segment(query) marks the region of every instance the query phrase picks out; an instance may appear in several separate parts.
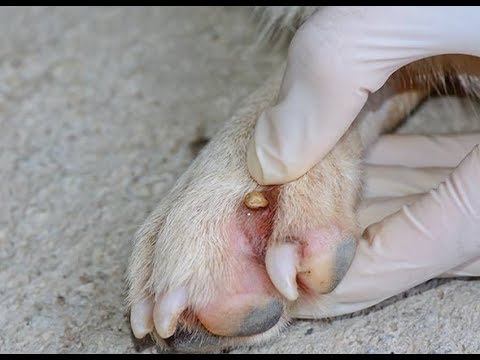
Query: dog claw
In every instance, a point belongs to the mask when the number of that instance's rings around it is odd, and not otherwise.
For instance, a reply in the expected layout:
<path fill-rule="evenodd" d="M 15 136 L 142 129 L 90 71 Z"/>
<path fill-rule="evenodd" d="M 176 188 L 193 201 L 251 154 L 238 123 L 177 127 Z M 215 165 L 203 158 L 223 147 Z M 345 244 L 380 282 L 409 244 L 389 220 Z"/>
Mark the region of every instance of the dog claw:
<path fill-rule="evenodd" d="M 131 326 L 134 336 L 138 339 L 142 338 L 153 330 L 154 325 L 152 315 L 154 304 L 153 297 L 148 297 L 139 302 L 132 305 L 130 315 Z"/>
<path fill-rule="evenodd" d="M 265 259 L 267 272 L 272 282 L 278 291 L 286 298 L 291 301 L 298 299 L 298 293 L 296 279 L 297 271 L 298 257 L 296 245 L 292 244 L 282 244 L 280 245 L 274 245 L 268 248 L 267 250 Z"/>
<path fill-rule="evenodd" d="M 166 294 L 157 296 L 153 312 L 153 319 L 156 331 L 160 337 L 166 339 L 172 336 L 175 332 L 177 325 L 180 316 L 187 306 L 187 298 L 185 290 L 186 289 L 180 288 Z"/>

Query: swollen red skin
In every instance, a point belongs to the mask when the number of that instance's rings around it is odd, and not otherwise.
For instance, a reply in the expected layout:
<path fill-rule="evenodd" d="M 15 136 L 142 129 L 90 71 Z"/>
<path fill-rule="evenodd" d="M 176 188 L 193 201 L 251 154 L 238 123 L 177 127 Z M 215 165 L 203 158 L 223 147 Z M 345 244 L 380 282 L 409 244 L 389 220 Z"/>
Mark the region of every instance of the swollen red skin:
<path fill-rule="evenodd" d="M 232 274 L 226 282 L 216 290 L 216 295 L 212 301 L 205 306 L 196 310 L 196 316 L 207 330 L 214 334 L 224 336 L 236 336 L 252 328 L 248 326 L 251 313 L 261 310 L 274 317 L 280 316 L 282 307 L 278 309 L 279 313 L 273 312 L 268 304 L 281 304 L 282 300 L 279 296 L 265 269 L 265 255 L 270 237 L 272 233 L 279 192 L 279 186 L 265 188 L 262 193 L 268 201 L 268 206 L 253 210 L 248 208 L 242 201 L 239 205 L 230 228 L 228 238 L 231 242 L 229 246 L 230 252 L 233 256 L 228 258 L 224 265 L 226 273 Z M 266 331 L 257 322 L 253 321 L 261 331 Z"/>
<path fill-rule="evenodd" d="M 244 336 L 264 332 L 277 323 L 278 319 L 283 313 L 285 300 L 277 290 L 266 270 L 265 257 L 275 224 L 281 186 L 273 186 L 264 189 L 260 192 L 268 200 L 268 204 L 265 208 L 250 209 L 241 201 L 232 222 L 228 227 L 229 254 L 234 254 L 224 261 L 223 266 L 228 277 L 215 291 L 215 296 L 206 306 L 196 309 L 196 317 L 209 332 L 222 336 Z M 332 261 L 329 255 L 336 242 L 340 241 L 341 235 L 339 230 L 335 227 L 305 233 L 302 237 L 304 242 L 299 242 L 299 254 L 306 265 L 297 276 L 296 282 L 302 297 L 309 298 L 328 288 L 334 270 L 331 265 Z M 316 261 L 320 258 L 314 254 L 324 254 L 324 261 Z"/>
<path fill-rule="evenodd" d="M 281 186 L 271 186 L 261 191 L 261 192 L 268 201 L 268 205 L 264 208 L 252 209 L 249 208 L 242 202 L 238 209 L 238 225 L 248 239 L 254 255 L 259 261 L 264 259 L 269 239 L 273 231 L 276 209 L 277 211 L 278 198 Z"/>

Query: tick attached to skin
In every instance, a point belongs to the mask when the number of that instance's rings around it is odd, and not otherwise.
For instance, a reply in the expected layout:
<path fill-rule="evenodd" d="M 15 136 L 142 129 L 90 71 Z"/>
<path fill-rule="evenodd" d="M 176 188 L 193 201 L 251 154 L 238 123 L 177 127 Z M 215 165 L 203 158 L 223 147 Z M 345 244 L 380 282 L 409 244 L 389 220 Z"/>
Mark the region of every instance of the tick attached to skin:
<path fill-rule="evenodd" d="M 253 209 L 253 210 L 261 208 L 264 208 L 268 206 L 268 201 L 262 193 L 257 191 L 255 191 L 248 193 L 244 198 L 244 203 L 249 209 Z"/>

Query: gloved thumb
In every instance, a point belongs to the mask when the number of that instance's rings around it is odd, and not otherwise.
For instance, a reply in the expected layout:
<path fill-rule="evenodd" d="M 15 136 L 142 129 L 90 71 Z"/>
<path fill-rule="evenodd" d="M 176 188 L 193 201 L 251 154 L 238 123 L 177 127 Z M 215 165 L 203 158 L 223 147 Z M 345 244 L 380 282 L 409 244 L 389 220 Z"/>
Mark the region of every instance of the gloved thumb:
<path fill-rule="evenodd" d="M 478 45 L 479 18 L 480 14 L 478 7 L 400 7 L 387 6 L 383 7 L 328 7 L 309 18 L 296 33 L 290 45 L 286 70 L 283 79 L 277 104 L 263 113 L 258 120 L 253 138 L 248 148 L 247 161 L 250 174 L 261 185 L 282 184 L 299 178 L 320 161 L 334 146 L 363 108 L 370 94 L 374 93 L 383 86 L 391 74 L 405 65 L 427 57 L 443 54 L 462 54 L 480 56 Z"/>

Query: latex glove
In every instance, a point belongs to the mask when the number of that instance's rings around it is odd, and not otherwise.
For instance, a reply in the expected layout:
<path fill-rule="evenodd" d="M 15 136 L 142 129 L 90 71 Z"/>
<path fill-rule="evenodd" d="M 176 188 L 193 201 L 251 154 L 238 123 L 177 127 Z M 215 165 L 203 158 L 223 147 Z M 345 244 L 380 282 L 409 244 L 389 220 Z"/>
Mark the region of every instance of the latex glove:
<path fill-rule="evenodd" d="M 372 150 L 367 160 L 367 175 L 364 200 L 359 211 L 360 221 L 364 227 L 368 226 L 358 246 L 350 268 L 338 286 L 330 293 L 323 296 L 315 303 L 296 302 L 293 313 L 295 317 L 305 318 L 334 316 L 354 312 L 371 306 L 435 277 L 444 276 L 480 276 L 480 159 L 480 133 L 461 136 L 439 136 L 435 137 L 395 135 L 384 136 Z M 421 151 L 422 157 L 417 156 Z"/>
<path fill-rule="evenodd" d="M 328 7 L 317 12 L 300 27 L 290 44 L 287 65 L 276 105 L 263 112 L 257 122 L 255 132 L 248 151 L 248 168 L 253 178 L 261 185 L 285 183 L 299 178 L 326 155 L 348 128 L 365 104 L 369 94 L 378 90 L 393 72 L 405 65 L 420 59 L 440 54 L 453 53 L 480 56 L 480 7 L 425 6 L 417 7 L 375 7 Z"/>

